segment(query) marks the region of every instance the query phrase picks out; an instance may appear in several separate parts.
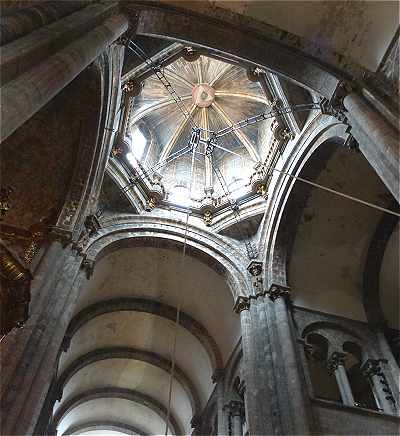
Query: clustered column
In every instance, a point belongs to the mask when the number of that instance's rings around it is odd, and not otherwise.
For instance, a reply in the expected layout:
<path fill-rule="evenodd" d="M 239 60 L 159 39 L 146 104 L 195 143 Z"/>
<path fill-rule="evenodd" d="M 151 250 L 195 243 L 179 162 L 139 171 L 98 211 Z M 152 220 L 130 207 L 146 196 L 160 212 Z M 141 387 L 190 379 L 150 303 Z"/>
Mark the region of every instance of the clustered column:
<path fill-rule="evenodd" d="M 247 297 L 242 296 L 237 299 L 234 310 L 241 315 L 244 378 L 246 385 L 246 401 L 247 423 L 250 434 L 311 434 L 313 426 L 312 417 L 307 402 L 307 393 L 302 382 L 290 311 L 290 288 L 281 285 L 273 284 L 268 290 L 264 290 L 262 275 L 262 262 L 252 261 L 248 268 L 253 286 L 254 294 Z"/>

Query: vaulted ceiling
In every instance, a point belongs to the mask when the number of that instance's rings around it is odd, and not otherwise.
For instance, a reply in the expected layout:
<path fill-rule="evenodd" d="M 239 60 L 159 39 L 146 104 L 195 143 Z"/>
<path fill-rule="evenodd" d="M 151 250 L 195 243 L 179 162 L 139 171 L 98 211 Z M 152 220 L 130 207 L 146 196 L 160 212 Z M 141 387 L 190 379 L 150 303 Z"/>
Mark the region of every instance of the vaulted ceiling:
<path fill-rule="evenodd" d="M 120 249 L 102 258 L 96 266 L 94 274 L 78 301 L 73 319 L 67 332 L 68 351 L 61 355 L 58 373 L 59 385 L 64 388 L 61 400 L 54 408 L 54 418 L 58 425 L 57 434 L 61 435 L 80 425 L 104 421 L 130 426 L 147 435 L 164 434 L 168 408 L 172 360 L 175 364 L 172 382 L 171 412 L 169 422 L 170 434 L 191 434 L 191 418 L 202 410 L 214 388 L 212 375 L 226 364 L 240 337 L 240 324 L 238 316 L 232 310 L 234 301 L 225 281 L 210 265 L 188 255 L 183 259 L 181 250 L 167 248 L 161 242 L 159 246 L 143 246 Z M 179 324 L 176 324 L 176 307 L 180 307 Z"/>

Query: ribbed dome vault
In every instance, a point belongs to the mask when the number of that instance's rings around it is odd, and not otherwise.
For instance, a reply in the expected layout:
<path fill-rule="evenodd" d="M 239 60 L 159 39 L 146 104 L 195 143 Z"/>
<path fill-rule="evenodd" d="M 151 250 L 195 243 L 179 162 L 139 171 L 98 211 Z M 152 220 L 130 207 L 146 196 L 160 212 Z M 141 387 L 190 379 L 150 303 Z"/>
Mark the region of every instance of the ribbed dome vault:
<path fill-rule="evenodd" d="M 134 166 L 133 155 L 147 171 L 188 145 L 194 125 L 202 128 L 201 138 L 207 140 L 211 134 L 258 113 L 265 111 L 268 102 L 259 83 L 249 79 L 245 68 L 202 55 L 197 60 L 190 62 L 181 57 L 163 68 L 163 72 L 181 99 L 192 119 L 186 117 L 163 85 L 154 74 L 145 80 L 140 94 L 134 98 L 129 117 L 127 133 L 127 141 L 131 150 L 127 157 Z M 262 160 L 267 154 L 269 127 L 272 120 L 266 120 L 256 124 L 226 135 L 218 139 L 218 144 L 221 148 L 215 148 L 211 156 L 205 156 L 205 144 L 200 144 L 196 151 L 193 178 L 191 178 L 191 152 L 178 158 L 158 169 L 170 201 L 188 196 L 191 189 L 191 198 L 196 201 L 204 197 L 205 188 L 213 187 L 215 195 L 221 195 L 223 191 L 220 180 L 216 177 L 215 168 L 219 169 L 230 191 L 236 196 L 245 190 L 255 163 Z M 230 153 L 223 148 L 237 154 Z"/>

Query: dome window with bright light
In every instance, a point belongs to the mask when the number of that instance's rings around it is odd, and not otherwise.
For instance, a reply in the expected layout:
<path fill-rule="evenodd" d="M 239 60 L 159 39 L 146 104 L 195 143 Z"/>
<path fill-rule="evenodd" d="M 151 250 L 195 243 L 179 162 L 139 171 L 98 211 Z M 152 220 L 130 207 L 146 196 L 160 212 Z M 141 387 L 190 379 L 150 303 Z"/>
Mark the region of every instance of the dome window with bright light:
<path fill-rule="evenodd" d="M 175 186 L 171 191 L 169 198 L 170 202 L 171 202 L 180 206 L 187 207 L 191 206 L 192 205 L 192 201 L 189 195 L 189 190 L 187 187 L 183 186 Z"/>
<path fill-rule="evenodd" d="M 137 160 L 139 162 L 142 158 L 148 141 L 139 128 L 135 128 L 132 132 L 131 137 L 131 149 L 133 154 Z"/>

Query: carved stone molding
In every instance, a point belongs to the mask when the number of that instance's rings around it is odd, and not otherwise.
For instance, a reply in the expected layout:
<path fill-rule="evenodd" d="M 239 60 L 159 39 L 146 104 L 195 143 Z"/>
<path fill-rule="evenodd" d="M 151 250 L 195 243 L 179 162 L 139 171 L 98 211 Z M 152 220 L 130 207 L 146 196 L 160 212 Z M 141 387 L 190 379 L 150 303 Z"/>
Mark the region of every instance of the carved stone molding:
<path fill-rule="evenodd" d="M 258 298 L 268 296 L 271 301 L 275 302 L 279 298 L 284 298 L 290 304 L 290 298 L 291 292 L 289 287 L 281 285 L 272 284 L 268 290 L 259 292 L 254 295 L 250 295 L 249 297 L 239 296 L 236 301 L 234 307 L 234 312 L 239 313 L 250 308 L 251 302 L 253 300 L 257 300 Z"/>
<path fill-rule="evenodd" d="M 216 209 L 215 204 L 215 200 L 213 196 L 214 191 L 213 187 L 207 187 L 204 189 L 205 195 L 201 202 L 200 212 L 203 216 L 203 220 L 206 225 L 209 226 L 212 224 L 213 216 Z"/>
<path fill-rule="evenodd" d="M 250 306 L 250 299 L 249 297 L 239 296 L 236 300 L 235 304 L 233 309 L 235 313 L 239 314 L 240 313 L 244 310 L 249 310 Z"/>
<path fill-rule="evenodd" d="M 247 269 L 252 276 L 257 276 L 261 275 L 263 266 L 263 263 L 259 261 L 253 260 L 249 263 Z"/>
<path fill-rule="evenodd" d="M 149 190 L 148 195 L 149 196 L 147 201 L 146 210 L 149 211 L 153 210 L 161 201 L 165 199 L 166 193 L 165 189 L 162 183 L 162 177 L 159 173 L 154 173 L 151 181 L 151 185 Z"/>
<path fill-rule="evenodd" d="M 228 411 L 228 413 L 232 416 L 238 416 L 242 418 L 243 420 L 244 416 L 244 406 L 243 401 L 239 400 L 232 400 L 224 406 L 224 410 Z"/>
<path fill-rule="evenodd" d="M 290 301 L 291 292 L 290 288 L 282 285 L 272 284 L 267 292 L 268 295 L 271 300 L 274 301 L 279 298 L 283 298 L 286 300 Z"/>
<path fill-rule="evenodd" d="M 369 359 L 364 362 L 361 368 L 363 375 L 368 378 L 372 378 L 376 376 L 378 378 L 380 386 L 377 386 L 378 390 L 380 387 L 384 393 L 386 400 L 390 401 L 394 406 L 396 403 L 396 401 L 387 379 L 382 369 L 382 364 L 387 364 L 389 360 L 385 359 Z"/>

